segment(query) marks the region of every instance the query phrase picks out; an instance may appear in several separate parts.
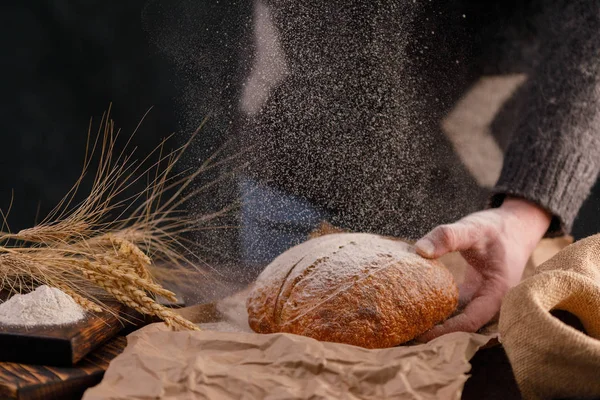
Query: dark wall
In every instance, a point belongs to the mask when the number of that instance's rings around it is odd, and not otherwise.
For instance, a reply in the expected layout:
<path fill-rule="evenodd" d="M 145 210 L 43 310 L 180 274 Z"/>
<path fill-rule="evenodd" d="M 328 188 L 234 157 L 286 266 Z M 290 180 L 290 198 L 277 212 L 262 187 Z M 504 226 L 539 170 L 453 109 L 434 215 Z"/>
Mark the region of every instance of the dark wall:
<path fill-rule="evenodd" d="M 2 52 L 2 105 L 0 109 L 0 207 L 7 209 L 14 189 L 14 201 L 9 220 L 13 231 L 33 224 L 39 206 L 40 217 L 45 215 L 66 193 L 77 178 L 81 170 L 90 118 L 94 118 L 96 130 L 101 116 L 112 101 L 112 116 L 125 135 L 131 133 L 146 111 L 153 107 L 133 142 L 142 156 L 158 145 L 161 139 L 178 129 L 179 121 L 172 100 L 178 96 L 178 85 L 169 60 L 157 52 L 142 28 L 141 16 L 144 0 L 129 0 L 124 2 L 32 0 L 27 2 L 5 2 L 0 8 L 0 48 Z"/>

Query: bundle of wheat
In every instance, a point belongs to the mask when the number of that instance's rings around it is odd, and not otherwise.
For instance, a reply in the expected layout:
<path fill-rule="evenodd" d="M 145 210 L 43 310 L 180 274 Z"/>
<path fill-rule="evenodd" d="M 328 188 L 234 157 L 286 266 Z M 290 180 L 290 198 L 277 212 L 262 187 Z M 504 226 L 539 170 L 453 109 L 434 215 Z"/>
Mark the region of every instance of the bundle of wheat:
<path fill-rule="evenodd" d="M 155 301 L 154 296 L 159 295 L 172 301 L 176 301 L 174 293 L 165 289 L 153 279 L 151 271 L 157 262 L 168 264 L 170 268 L 183 270 L 194 263 L 188 260 L 189 252 L 182 234 L 199 228 L 199 223 L 227 213 L 233 206 L 211 215 L 193 219 L 180 210 L 181 205 L 201 191 L 208 190 L 207 186 L 184 192 L 198 175 L 227 160 L 215 161 L 216 154 L 194 171 L 171 175 L 174 166 L 191 142 L 167 154 L 163 154 L 165 141 L 140 163 L 132 161 L 132 153 L 115 154 L 115 144 L 119 134 L 107 114 L 102 120 L 95 140 L 89 140 L 82 174 L 70 192 L 45 220 L 32 228 L 15 233 L 6 232 L 0 233 L 0 288 L 13 293 L 31 290 L 43 284 L 61 289 L 87 310 L 95 312 L 112 311 L 106 304 L 106 299 L 111 297 L 141 313 L 158 317 L 174 328 L 198 329 L 194 324 Z M 94 156 L 99 154 L 99 164 L 90 195 L 78 205 L 70 206 Z M 125 199 L 116 200 L 127 188 L 144 176 L 151 176 L 145 189 Z M 145 168 L 152 154 L 158 155 L 158 161 Z M 0 231 L 6 231 L 6 215 L 2 214 L 5 223 Z M 195 270 L 195 277 L 200 276 L 203 271 Z"/>

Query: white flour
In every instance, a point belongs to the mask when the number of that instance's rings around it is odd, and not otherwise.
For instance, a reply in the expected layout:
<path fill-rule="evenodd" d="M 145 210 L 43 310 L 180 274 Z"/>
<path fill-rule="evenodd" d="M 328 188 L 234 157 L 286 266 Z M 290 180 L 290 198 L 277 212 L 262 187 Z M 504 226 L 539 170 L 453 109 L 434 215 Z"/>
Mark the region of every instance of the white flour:
<path fill-rule="evenodd" d="M 257 280 L 258 285 L 272 285 L 273 280 L 280 282 L 286 281 L 293 282 L 297 278 L 306 273 L 306 269 L 318 265 L 312 276 L 317 273 L 321 280 L 315 280 L 314 284 L 323 286 L 320 290 L 329 287 L 339 281 L 344 281 L 350 276 L 357 274 L 363 274 L 367 270 L 382 268 L 385 264 L 380 261 L 382 257 L 387 257 L 391 260 L 408 262 L 418 266 L 422 263 L 411 246 L 400 240 L 392 240 L 378 235 L 365 233 L 338 233 L 323 236 L 304 242 L 284 252 L 265 268 Z"/>
<path fill-rule="evenodd" d="M 248 328 L 242 327 L 234 323 L 227 321 L 219 321 L 221 322 L 205 323 L 198 324 L 201 330 L 221 332 L 252 332 L 248 326 Z"/>
<path fill-rule="evenodd" d="M 16 294 L 0 305 L 0 325 L 25 326 L 50 325 L 64 325 L 76 322 L 84 318 L 85 314 L 83 308 L 76 303 L 70 296 L 58 289 L 44 285 L 39 287 L 34 291 L 25 295 Z"/>

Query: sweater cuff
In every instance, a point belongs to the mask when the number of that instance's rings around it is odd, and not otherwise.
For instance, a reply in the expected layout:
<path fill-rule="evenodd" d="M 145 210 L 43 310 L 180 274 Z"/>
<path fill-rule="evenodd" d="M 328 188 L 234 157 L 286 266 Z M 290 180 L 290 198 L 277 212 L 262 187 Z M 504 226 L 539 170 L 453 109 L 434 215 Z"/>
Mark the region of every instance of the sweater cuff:
<path fill-rule="evenodd" d="M 507 195 L 521 197 L 536 203 L 551 213 L 553 218 L 545 237 L 552 237 L 570 234 L 574 220 L 583 202 L 588 196 L 591 184 L 595 181 L 598 171 L 597 163 L 592 160 L 584 158 L 580 151 L 573 149 L 566 150 L 563 146 L 558 146 L 550 141 L 537 144 L 524 151 L 524 147 L 510 149 L 505 158 L 501 175 L 494 189 L 489 203 L 489 207 L 497 207 L 501 205 Z"/>

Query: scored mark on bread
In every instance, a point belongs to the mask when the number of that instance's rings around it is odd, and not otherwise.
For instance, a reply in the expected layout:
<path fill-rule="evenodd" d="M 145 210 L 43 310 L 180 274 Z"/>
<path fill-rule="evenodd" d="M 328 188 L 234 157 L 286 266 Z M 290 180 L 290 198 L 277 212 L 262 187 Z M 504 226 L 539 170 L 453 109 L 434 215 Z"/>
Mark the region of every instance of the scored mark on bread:
<path fill-rule="evenodd" d="M 280 325 L 280 312 L 279 312 L 282 307 L 279 306 L 280 302 L 279 301 L 283 291 L 284 287 L 286 284 L 289 277 L 295 268 L 303 261 L 306 256 L 299 259 L 289 270 L 285 276 L 279 289 L 277 296 L 275 300 L 273 311 L 273 320 L 275 325 L 278 326 Z"/>
<path fill-rule="evenodd" d="M 282 312 L 285 305 L 288 301 L 290 295 L 298 283 L 307 277 L 318 265 L 328 261 L 330 257 L 323 257 L 316 260 L 309 266 L 298 276 L 291 282 L 286 290 L 284 290 L 284 286 L 283 284 L 278 295 L 277 300 L 275 307 L 274 321 L 276 326 L 280 326 Z M 293 266 L 286 277 L 287 280 L 292 271 L 305 257 L 301 257 L 303 258 Z"/>

